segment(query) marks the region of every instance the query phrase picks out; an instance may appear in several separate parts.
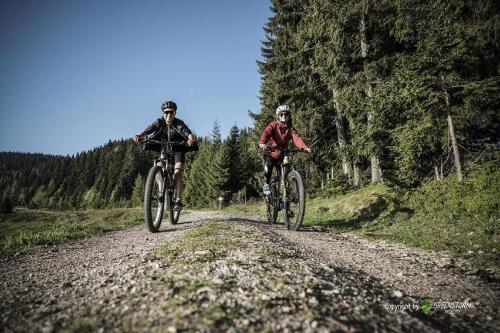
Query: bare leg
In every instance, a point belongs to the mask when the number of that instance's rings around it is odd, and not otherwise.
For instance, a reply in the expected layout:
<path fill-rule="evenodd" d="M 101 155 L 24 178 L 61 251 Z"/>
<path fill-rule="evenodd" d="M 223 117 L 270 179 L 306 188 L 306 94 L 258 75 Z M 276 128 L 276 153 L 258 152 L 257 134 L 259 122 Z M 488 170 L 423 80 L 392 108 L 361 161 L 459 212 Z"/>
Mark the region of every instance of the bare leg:
<path fill-rule="evenodd" d="M 174 173 L 176 182 L 176 190 L 177 198 L 174 199 L 178 199 L 182 198 L 183 183 L 182 179 L 183 163 L 181 162 L 177 162 L 175 165 L 175 169 Z"/>

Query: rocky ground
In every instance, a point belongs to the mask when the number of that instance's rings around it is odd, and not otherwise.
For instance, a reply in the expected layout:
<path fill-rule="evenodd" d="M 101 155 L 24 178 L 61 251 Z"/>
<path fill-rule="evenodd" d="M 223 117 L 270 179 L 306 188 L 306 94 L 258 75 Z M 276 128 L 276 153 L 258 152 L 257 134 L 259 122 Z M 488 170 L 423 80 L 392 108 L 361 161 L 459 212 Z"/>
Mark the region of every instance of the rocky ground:
<path fill-rule="evenodd" d="M 193 212 L 181 217 L 181 223 L 175 226 L 165 225 L 160 233 L 152 234 L 141 226 L 38 251 L 0 258 L 0 330 L 6 332 L 46 332 L 61 331 L 74 332 L 145 331 L 149 332 L 216 331 L 301 331 L 310 332 L 415 331 L 496 332 L 500 326 L 499 306 L 500 290 L 497 282 L 484 279 L 449 259 L 427 252 L 412 250 L 399 246 L 305 228 L 302 232 L 287 231 L 282 224 L 270 225 L 258 220 L 234 216 L 229 218 L 213 212 Z"/>

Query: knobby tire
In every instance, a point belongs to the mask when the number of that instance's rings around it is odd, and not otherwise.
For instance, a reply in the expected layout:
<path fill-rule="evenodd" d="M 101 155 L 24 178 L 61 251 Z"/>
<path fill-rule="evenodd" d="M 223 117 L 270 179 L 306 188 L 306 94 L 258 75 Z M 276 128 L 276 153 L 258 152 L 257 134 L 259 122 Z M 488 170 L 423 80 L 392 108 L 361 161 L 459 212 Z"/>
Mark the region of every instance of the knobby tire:
<path fill-rule="evenodd" d="M 178 222 L 180 214 L 180 210 L 174 210 L 174 201 L 176 197 L 176 184 L 174 180 L 173 185 L 173 191 L 168 190 L 166 191 L 167 209 L 169 216 L 169 220 L 170 224 L 174 225 Z"/>
<path fill-rule="evenodd" d="M 172 193 L 171 191 L 167 189 L 165 194 L 165 198 L 167 207 L 167 211 L 169 219 L 170 224 L 175 224 L 175 221 L 173 213 L 173 204 Z"/>
<path fill-rule="evenodd" d="M 287 194 L 286 203 L 284 208 L 284 212 L 285 222 L 287 229 L 298 230 L 302 223 L 304 215 L 305 209 L 305 190 L 302 178 L 298 171 L 293 170 L 288 173 L 287 178 Z M 288 213 L 291 212 L 292 214 Z"/>
<path fill-rule="evenodd" d="M 266 200 L 267 208 L 267 214 L 268 222 L 271 223 L 276 223 L 278 212 L 278 203 L 276 199 L 277 191 L 276 193 L 274 184 L 271 184 L 271 194 L 267 196 Z"/>
<path fill-rule="evenodd" d="M 161 191 L 163 187 L 165 182 L 162 173 L 162 168 L 157 165 L 150 169 L 146 182 L 145 190 L 144 203 L 144 211 L 146 224 L 150 232 L 158 232 L 162 221 L 162 217 L 164 208 L 164 202 L 165 198 L 161 199 Z M 163 186 L 157 182 L 160 178 L 162 180 Z"/>

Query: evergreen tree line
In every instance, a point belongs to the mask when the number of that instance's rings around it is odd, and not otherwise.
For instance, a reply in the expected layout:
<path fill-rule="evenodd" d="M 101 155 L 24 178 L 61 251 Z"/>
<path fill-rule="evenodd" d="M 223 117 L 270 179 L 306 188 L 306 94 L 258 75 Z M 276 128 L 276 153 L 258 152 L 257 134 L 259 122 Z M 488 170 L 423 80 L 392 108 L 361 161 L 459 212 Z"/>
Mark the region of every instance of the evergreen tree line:
<path fill-rule="evenodd" d="M 130 140 L 109 141 L 105 146 L 71 156 L 57 156 L 38 154 L 7 152 L 0 152 L 0 195 L 2 211 L 9 212 L 14 205 L 32 208 L 46 208 L 59 210 L 116 207 L 139 206 L 143 204 L 145 181 L 150 168 L 157 153 L 145 151 Z M 255 176 L 256 171 L 260 168 L 260 162 L 256 155 L 256 148 L 248 129 L 239 130 L 235 125 L 231 130 L 229 136 L 222 140 L 219 125 L 215 122 L 212 136 L 200 139 L 200 151 L 196 153 L 188 153 L 186 157 L 185 184 L 184 197 L 190 206 L 215 206 L 220 196 L 226 201 L 243 201 L 258 194 L 259 183 Z"/>
<path fill-rule="evenodd" d="M 236 126 L 232 127 L 227 138 L 222 141 L 219 124 L 216 122 L 210 137 L 201 140 L 199 152 L 194 157 L 190 164 L 188 161 L 185 178 L 186 182 L 184 197 L 189 205 L 195 207 L 212 206 L 217 205 L 218 198 L 222 198 L 224 202 L 243 202 L 258 195 L 261 184 L 259 174 L 261 167 L 261 162 L 254 137 L 251 130 L 245 129 L 239 130 Z"/>
<path fill-rule="evenodd" d="M 3 203 L 8 202 L 13 205 L 31 208 L 46 208 L 63 210 L 68 209 L 114 207 L 130 205 L 138 181 L 143 187 L 142 180 L 147 173 L 153 157 L 129 140 L 109 141 L 106 145 L 86 152 L 79 153 L 73 156 L 58 156 L 38 154 L 7 152 L 0 153 L 0 191 Z"/>
<path fill-rule="evenodd" d="M 467 174 L 467 170 L 498 153 L 500 92 L 500 2 L 492 0 L 451 1 L 437 0 L 412 1 L 408 0 L 271 0 L 272 15 L 264 27 L 267 37 L 262 46 L 262 61 L 257 61 L 262 79 L 260 95 L 262 109 L 257 113 L 248 112 L 255 122 L 252 129 L 233 128 L 224 140 L 216 123 L 211 136 L 200 140 L 200 151 L 187 156 L 184 199 L 191 206 L 215 205 L 217 198 L 236 201 L 258 196 L 262 181 L 261 158 L 257 149 L 257 140 L 264 127 L 272 120 L 277 106 L 285 103 L 293 107 L 293 124 L 313 149 L 313 155 L 297 154 L 293 163 L 303 174 L 309 194 L 325 189 L 358 186 L 370 182 L 389 181 L 411 189 L 430 177 L 440 179 L 453 173 L 460 182 Z M 146 152 L 129 140 L 111 142 L 101 147 L 69 157 L 14 153 L 0 153 L 0 196 L 6 206 L 13 205 L 58 209 L 91 208 L 138 205 L 142 203 L 144 183 L 155 153 Z"/>
<path fill-rule="evenodd" d="M 454 173 L 461 182 L 468 167 L 498 152 L 500 91 L 500 3 L 494 0 L 462 1 L 426 0 L 422 1 L 406 0 L 271 0 L 271 9 L 273 14 L 264 27 L 267 37 L 262 46 L 262 61 L 258 62 L 262 80 L 260 96 L 263 110 L 255 116 L 255 129 L 258 134 L 273 117 L 276 107 L 281 104 L 289 104 L 295 111 L 293 117 L 294 125 L 313 146 L 313 157 L 299 159 L 299 165 L 306 175 L 309 189 L 318 188 L 325 182 L 344 182 L 347 186 L 389 180 L 404 187 L 414 187 L 429 176 L 440 179 Z"/>

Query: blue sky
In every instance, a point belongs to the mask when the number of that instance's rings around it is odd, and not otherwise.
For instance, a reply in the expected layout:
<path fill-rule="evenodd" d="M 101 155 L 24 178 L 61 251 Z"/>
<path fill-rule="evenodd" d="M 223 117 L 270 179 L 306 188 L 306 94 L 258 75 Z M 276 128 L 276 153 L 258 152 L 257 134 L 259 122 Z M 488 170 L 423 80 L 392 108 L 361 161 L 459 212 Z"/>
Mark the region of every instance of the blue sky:
<path fill-rule="evenodd" d="M 109 140 L 128 138 L 140 131 L 160 116 L 160 104 L 168 98 L 178 103 L 178 114 L 197 135 L 204 136 L 210 134 L 215 120 L 219 121 L 224 136 L 231 126 L 247 127 L 253 125 L 247 111 L 259 112 L 260 108 L 259 96 L 260 78 L 255 61 L 261 59 L 260 46 L 265 37 L 263 27 L 270 14 L 270 0 L 166 1 L 98 0 L 0 0 L 0 151 L 18 151 L 57 154 L 73 154 L 104 144 Z"/>

